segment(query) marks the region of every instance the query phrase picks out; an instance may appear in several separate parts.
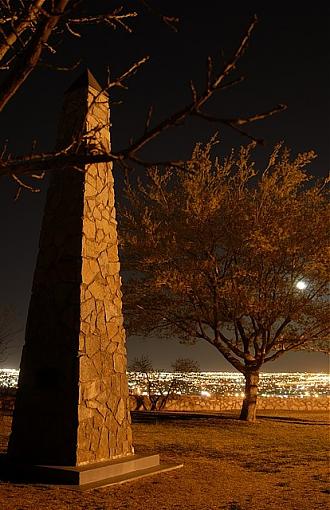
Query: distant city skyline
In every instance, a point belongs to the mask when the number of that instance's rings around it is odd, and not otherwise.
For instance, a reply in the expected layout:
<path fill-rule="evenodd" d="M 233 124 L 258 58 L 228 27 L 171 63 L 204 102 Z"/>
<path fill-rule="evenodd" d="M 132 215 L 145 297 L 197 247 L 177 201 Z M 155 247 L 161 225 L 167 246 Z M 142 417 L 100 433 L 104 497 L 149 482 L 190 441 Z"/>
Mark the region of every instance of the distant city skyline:
<path fill-rule="evenodd" d="M 206 397 L 212 396 L 212 394 L 241 397 L 244 395 L 244 378 L 243 374 L 230 372 L 209 372 L 189 373 L 165 372 L 150 373 L 150 380 L 156 381 L 161 384 L 166 394 L 166 387 L 171 380 L 178 379 L 185 384 L 177 391 L 189 394 L 200 395 Z M 302 397 L 322 397 L 329 396 L 330 392 L 330 374 L 310 374 L 293 372 L 295 373 L 268 373 L 261 374 L 259 390 L 259 396 Z M 145 374 L 132 371 L 128 371 L 128 382 L 129 392 L 137 394 L 148 394 L 148 388 L 146 382 Z M 18 380 L 19 370 L 13 370 L 7 371 L 0 369 L 0 388 L 16 388 Z"/>

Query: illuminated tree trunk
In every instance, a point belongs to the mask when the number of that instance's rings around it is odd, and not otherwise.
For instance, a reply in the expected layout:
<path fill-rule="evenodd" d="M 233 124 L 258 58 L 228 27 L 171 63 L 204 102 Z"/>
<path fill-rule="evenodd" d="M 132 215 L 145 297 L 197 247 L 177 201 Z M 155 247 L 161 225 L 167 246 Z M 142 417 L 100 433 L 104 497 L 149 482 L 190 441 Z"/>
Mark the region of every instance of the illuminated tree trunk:
<path fill-rule="evenodd" d="M 245 376 L 245 395 L 242 406 L 240 417 L 241 420 L 250 421 L 252 422 L 256 420 L 257 399 L 258 389 L 259 376 L 259 372 L 252 371 L 248 371 L 244 374 Z"/>

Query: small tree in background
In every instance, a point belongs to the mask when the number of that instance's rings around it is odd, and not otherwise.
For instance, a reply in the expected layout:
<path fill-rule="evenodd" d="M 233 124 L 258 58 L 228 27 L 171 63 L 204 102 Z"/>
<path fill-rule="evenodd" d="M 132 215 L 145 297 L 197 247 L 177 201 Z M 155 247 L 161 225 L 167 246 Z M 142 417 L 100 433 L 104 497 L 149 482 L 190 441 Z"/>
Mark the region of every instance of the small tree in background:
<path fill-rule="evenodd" d="M 187 392 L 189 385 L 179 374 L 200 373 L 200 366 L 198 362 L 187 358 L 177 358 L 171 366 L 173 373 L 177 374 L 176 381 L 175 392 L 182 394 Z"/>
<path fill-rule="evenodd" d="M 329 269 L 328 245 L 329 235 L 329 212 L 324 183 L 314 182 L 305 169 L 316 156 L 312 151 L 292 158 L 289 151 L 280 145 L 276 146 L 264 171 L 258 172 L 251 158 L 254 143 L 242 148 L 223 160 L 211 160 L 212 141 L 205 146 L 198 144 L 184 170 L 169 168 L 162 172 L 157 167 L 147 171 L 148 179 L 137 183 L 127 182 L 126 192 L 128 203 L 121 211 L 122 262 L 129 276 L 124 283 L 124 301 L 127 326 L 130 333 L 144 335 L 155 332 L 166 337 L 179 337 L 184 343 L 202 339 L 213 345 L 228 362 L 246 377 L 245 394 L 240 418 L 249 421 L 255 421 L 259 374 L 263 365 L 292 350 L 328 350 L 329 310 L 326 298 Z"/>
<path fill-rule="evenodd" d="M 200 372 L 200 366 L 198 362 L 194 360 L 192 360 L 188 358 L 177 358 L 174 363 L 172 363 L 171 367 L 173 372 L 178 373 L 195 373 Z"/>
<path fill-rule="evenodd" d="M 127 369 L 131 372 L 135 372 L 139 373 L 143 376 L 143 380 L 146 387 L 146 391 L 149 401 L 149 407 L 142 395 L 136 395 L 138 408 L 142 407 L 146 410 L 154 411 L 164 409 L 168 400 L 174 397 L 178 393 L 182 393 L 186 388 L 186 383 L 182 379 L 179 374 L 185 373 L 200 372 L 199 363 L 187 358 L 178 358 L 172 365 L 172 369 L 176 375 L 171 377 L 168 373 L 166 378 L 162 377 L 162 372 L 154 370 L 150 359 L 144 355 L 139 358 L 135 358 Z"/>

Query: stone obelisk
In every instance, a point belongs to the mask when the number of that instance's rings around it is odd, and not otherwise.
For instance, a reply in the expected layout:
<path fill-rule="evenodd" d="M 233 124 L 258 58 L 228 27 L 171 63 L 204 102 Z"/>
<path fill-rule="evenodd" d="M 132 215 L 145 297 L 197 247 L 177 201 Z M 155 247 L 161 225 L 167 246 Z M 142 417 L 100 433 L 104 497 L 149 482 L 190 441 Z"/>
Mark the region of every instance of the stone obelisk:
<path fill-rule="evenodd" d="M 111 163 L 97 163 L 53 171 L 49 188 L 41 232 L 38 257 L 35 271 L 20 371 L 19 384 L 7 457 L 15 464 L 52 466 L 54 473 L 58 475 L 60 469 L 55 466 L 69 467 L 53 479 L 66 481 L 65 474 L 71 470 L 73 474 L 67 483 L 86 483 L 133 471 L 159 469 L 158 454 L 147 459 L 133 454 L 126 370 L 125 334 L 123 324 L 113 180 Z M 110 152 L 109 117 L 108 98 L 90 72 L 86 71 L 67 91 L 60 123 L 57 146 L 58 151 L 73 144 L 70 150 L 100 152 Z M 112 468 L 119 459 L 119 471 Z M 103 471 L 95 475 L 95 469 Z M 81 473 L 86 477 L 82 482 Z"/>

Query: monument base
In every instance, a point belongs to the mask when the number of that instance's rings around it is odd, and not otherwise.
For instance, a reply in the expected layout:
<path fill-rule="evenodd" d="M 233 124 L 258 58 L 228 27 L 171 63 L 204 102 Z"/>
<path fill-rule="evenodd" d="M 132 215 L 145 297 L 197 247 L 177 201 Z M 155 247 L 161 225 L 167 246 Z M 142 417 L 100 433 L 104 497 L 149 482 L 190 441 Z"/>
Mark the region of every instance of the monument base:
<path fill-rule="evenodd" d="M 160 464 L 159 454 L 147 456 L 137 455 L 131 455 L 123 458 L 81 466 L 57 466 L 35 465 L 27 465 L 15 462 L 5 455 L 1 455 L 0 460 L 0 480 L 25 483 L 60 485 L 65 487 L 85 490 L 118 484 L 182 467 L 182 464 Z"/>

